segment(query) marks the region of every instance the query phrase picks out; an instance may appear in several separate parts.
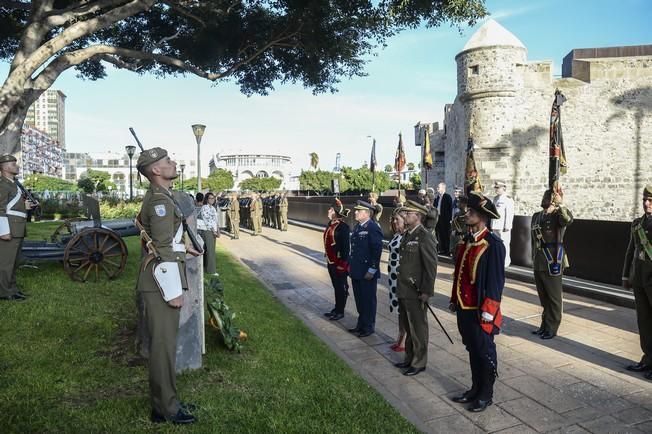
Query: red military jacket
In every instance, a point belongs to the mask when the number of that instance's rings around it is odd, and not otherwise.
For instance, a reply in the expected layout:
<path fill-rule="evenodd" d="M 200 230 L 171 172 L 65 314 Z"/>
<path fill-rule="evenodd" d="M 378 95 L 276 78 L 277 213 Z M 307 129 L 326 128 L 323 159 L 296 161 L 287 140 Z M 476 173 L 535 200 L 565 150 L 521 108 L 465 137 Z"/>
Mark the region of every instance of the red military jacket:
<path fill-rule="evenodd" d="M 323 235 L 325 254 L 328 264 L 335 264 L 339 271 L 344 272 L 348 272 L 348 260 L 350 248 L 350 240 L 349 242 L 350 230 L 348 225 L 339 219 L 330 222 L 326 228 Z"/>
<path fill-rule="evenodd" d="M 467 310 L 478 309 L 482 312 L 487 312 L 493 316 L 493 322 L 481 321 L 482 328 L 488 333 L 494 333 L 494 328 L 499 329 L 502 323 L 502 315 L 500 311 L 500 305 L 504 283 L 504 266 L 505 248 L 501 240 L 485 228 L 480 233 L 474 234 L 472 240 L 463 240 L 457 245 L 456 260 L 452 292 L 450 302 L 460 309 Z"/>

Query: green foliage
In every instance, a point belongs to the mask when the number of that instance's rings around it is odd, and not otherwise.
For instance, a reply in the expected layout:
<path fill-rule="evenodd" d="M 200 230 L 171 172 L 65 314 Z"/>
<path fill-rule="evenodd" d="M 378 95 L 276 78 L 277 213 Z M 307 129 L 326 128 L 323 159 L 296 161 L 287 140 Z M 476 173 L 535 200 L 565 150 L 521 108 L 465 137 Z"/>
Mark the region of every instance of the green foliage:
<path fill-rule="evenodd" d="M 89 194 L 96 192 L 103 192 L 113 190 L 117 190 L 115 183 L 110 180 L 111 176 L 108 172 L 92 169 L 88 169 L 81 177 L 77 184 L 78 188 Z"/>
<path fill-rule="evenodd" d="M 66 200 L 49 199 L 40 201 L 41 214 L 40 217 L 44 220 L 57 219 L 55 220 L 73 218 L 83 216 L 83 211 L 81 203 L 76 199 Z"/>
<path fill-rule="evenodd" d="M 232 189 L 234 182 L 233 175 L 227 170 L 219 168 L 210 174 L 206 181 L 206 187 L 210 189 L 213 192 L 218 192 Z M 204 185 L 203 180 L 201 185 Z"/>
<path fill-rule="evenodd" d="M 391 164 L 387 164 L 386 166 L 385 164 L 384 171 L 388 173 L 389 173 L 393 171 L 393 166 Z"/>
<path fill-rule="evenodd" d="M 280 187 L 282 180 L 272 177 L 266 178 L 250 178 L 239 183 L 240 190 L 265 191 L 270 191 L 278 189 Z"/>
<path fill-rule="evenodd" d="M 415 168 L 415 163 L 411 162 L 407 164 L 407 169 L 410 170 L 414 170 Z"/>
<path fill-rule="evenodd" d="M 332 193 L 332 186 L 331 181 L 336 178 L 339 178 L 340 190 L 342 192 L 346 190 L 346 183 L 342 175 L 328 171 L 318 170 L 316 171 L 302 171 L 300 177 L 300 189 L 314 192 L 317 194 L 327 194 Z"/>
<path fill-rule="evenodd" d="M 372 190 L 372 173 L 368 167 L 364 166 L 358 169 L 354 169 L 350 167 L 346 167 L 342 168 L 342 173 L 347 182 L 346 183 L 346 190 L 341 190 L 350 193 L 364 193 Z M 390 187 L 391 181 L 388 174 L 385 172 L 375 172 L 375 191 L 382 192 L 386 190 Z"/>
<path fill-rule="evenodd" d="M 310 158 L 310 166 L 314 169 L 312 170 L 317 170 L 319 163 L 319 157 L 317 153 L 313 152 L 312 152 L 309 154 Z"/>
<path fill-rule="evenodd" d="M 410 183 L 412 184 L 412 188 L 415 189 L 420 189 L 422 185 L 421 174 L 419 173 L 415 173 L 410 176 Z"/>
<path fill-rule="evenodd" d="M 118 201 L 116 204 L 111 201 L 102 201 L 100 204 L 100 213 L 102 220 L 125 218 L 134 218 L 140 210 L 142 204 L 138 202 L 132 202 Z"/>
<path fill-rule="evenodd" d="M 40 175 L 31 175 L 26 178 L 24 183 L 25 187 L 37 192 L 42 192 L 46 190 L 51 191 L 77 191 L 78 189 L 74 183 L 63 179 L 39 174 Z"/>
<path fill-rule="evenodd" d="M 197 177 L 191 177 L 193 178 L 184 179 L 183 182 L 183 188 L 179 187 L 176 188 L 180 190 L 182 189 L 185 191 L 196 191 L 197 189 Z M 202 189 L 206 188 L 208 184 L 208 178 L 206 178 L 202 177 Z M 176 178 L 178 179 L 174 182 L 180 186 L 180 178 Z"/>
<path fill-rule="evenodd" d="M 85 193 L 88 194 L 92 194 L 95 190 L 95 183 L 89 178 L 80 178 L 77 182 L 77 187 Z"/>
<path fill-rule="evenodd" d="M 234 351 L 241 352 L 242 348 L 241 337 L 246 337 L 245 333 L 241 334 L 241 331 L 235 325 L 234 320 L 236 315 L 224 301 L 224 287 L 217 276 L 212 276 L 204 283 L 206 296 L 209 300 L 214 297 L 212 300 L 207 302 L 207 308 L 210 315 L 210 324 L 219 331 L 222 336 L 225 345 L 229 350 Z"/>

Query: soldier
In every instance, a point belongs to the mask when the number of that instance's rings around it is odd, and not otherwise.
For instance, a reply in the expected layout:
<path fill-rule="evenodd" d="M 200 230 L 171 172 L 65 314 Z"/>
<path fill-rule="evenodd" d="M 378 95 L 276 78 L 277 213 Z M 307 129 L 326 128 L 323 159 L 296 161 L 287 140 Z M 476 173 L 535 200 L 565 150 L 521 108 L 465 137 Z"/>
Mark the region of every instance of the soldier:
<path fill-rule="evenodd" d="M 259 194 L 256 197 L 256 220 L 254 228 L 256 230 L 257 228 L 256 234 L 258 234 L 262 233 L 262 221 L 263 203 L 261 198 Z"/>
<path fill-rule="evenodd" d="M 561 320 L 563 308 L 562 291 L 562 277 L 564 269 L 569 265 L 563 242 L 565 230 L 573 221 L 572 213 L 562 202 L 562 196 L 547 189 L 543 196 L 541 206 L 543 210 L 534 214 L 531 223 L 532 260 L 536 287 L 543 309 L 541 326 L 531 333 L 538 335 L 543 339 L 551 339 L 556 336 Z"/>
<path fill-rule="evenodd" d="M 228 209 L 228 213 L 230 225 L 230 230 L 232 239 L 239 239 L 240 208 L 239 203 L 239 199 L 235 191 L 231 196 Z"/>
<path fill-rule="evenodd" d="M 350 273 L 356 306 L 359 315 L 356 326 L 348 331 L 360 337 L 365 337 L 374 334 L 377 299 L 377 281 L 380 276 L 379 269 L 383 236 L 380 226 L 372 219 L 375 208 L 372 204 L 359 200 L 354 208 L 357 223 L 351 236 Z"/>
<path fill-rule="evenodd" d="M 260 224 L 258 216 L 262 213 L 262 206 L 263 205 L 259 206 L 259 198 L 257 194 L 253 192 L 250 197 L 249 207 L 251 222 L 252 236 L 257 236 L 261 230 L 259 226 Z"/>
<path fill-rule="evenodd" d="M 471 191 L 468 198 L 468 211 L 465 220 L 471 231 L 467 236 L 465 242 L 458 244 L 450 305 L 450 310 L 456 312 L 458 328 L 464 344 L 468 352 L 472 376 L 472 388 L 459 396 L 454 397 L 452 401 L 460 403 L 471 403 L 467 410 L 474 412 L 484 411 L 492 403 L 494 382 L 497 375 L 497 356 L 494 335 L 499 333 L 502 321 L 500 305 L 504 284 L 504 246 L 501 240 L 488 230 L 490 219 L 500 217 L 491 200 L 479 192 Z"/>
<path fill-rule="evenodd" d="M 348 296 L 348 283 L 347 279 L 349 267 L 348 261 L 350 250 L 350 227 L 342 220 L 347 217 L 350 211 L 344 207 L 340 200 L 336 198 L 334 203 L 328 210 L 329 223 L 324 232 L 323 238 L 328 271 L 334 289 L 335 297 L 335 307 L 329 312 L 325 313 L 325 316 L 334 321 L 340 320 L 344 317 L 344 313 Z"/>
<path fill-rule="evenodd" d="M 407 376 L 415 376 L 426 369 L 429 337 L 426 304 L 430 297 L 434 295 L 434 287 L 437 270 L 437 257 L 436 242 L 432 234 L 421 223 L 421 219 L 427 215 L 429 211 L 427 207 L 410 200 L 399 210 L 406 223 L 407 229 L 402 238 L 399 249 L 399 263 L 397 283 L 397 295 L 399 303 L 399 320 L 407 335 L 405 346 L 405 358 L 403 362 L 394 365 L 405 370 L 403 374 Z"/>
<path fill-rule="evenodd" d="M 289 206 L 287 198 L 287 193 L 284 191 L 280 198 L 279 206 L 280 214 L 280 230 L 284 231 L 288 231 L 288 206 Z"/>
<path fill-rule="evenodd" d="M 628 371 L 645 372 L 645 378 L 652 380 L 652 184 L 645 187 L 642 200 L 644 214 L 632 222 L 629 244 L 625 258 L 622 281 L 625 289 L 633 289 L 634 294 L 641 348 L 643 353 L 640 362 L 627 366 Z"/>
<path fill-rule="evenodd" d="M 183 296 L 182 289 L 187 289 L 187 282 L 185 274 L 185 262 L 186 252 L 198 257 L 199 253 L 182 242 L 184 234 L 181 211 L 173 198 L 171 190 L 173 180 L 177 177 L 176 163 L 169 158 L 167 151 L 161 148 L 152 148 L 141 153 L 137 162 L 137 170 L 149 180 L 150 187 L 144 198 L 138 218 L 146 232 L 151 239 L 158 258 L 151 253 L 143 257 L 139 274 L 137 288 L 142 294 L 150 337 L 149 360 L 149 375 L 150 395 L 152 408 L 151 419 L 155 424 L 168 421 L 177 424 L 189 424 L 195 422 L 195 417 L 190 413 L 194 406 L 180 402 L 177 396 L 175 375 L 176 369 L 176 343 L 180 311 L 183 304 Z M 154 270 L 163 265 L 177 264 L 179 271 L 166 273 L 169 279 L 155 278 Z"/>
<path fill-rule="evenodd" d="M 26 225 L 27 211 L 38 205 L 24 199 L 22 192 L 15 181 L 15 178 L 20 172 L 17 160 L 13 155 L 2 155 L 0 159 L 0 299 L 12 301 L 23 301 L 28 296 L 18 289 L 16 282 L 16 272 L 18 267 L 20 254 L 24 238 L 26 234 Z"/>
<path fill-rule="evenodd" d="M 493 219 L 491 223 L 491 228 L 494 234 L 498 236 L 503 241 L 506 250 L 505 267 L 506 268 L 510 265 L 511 261 L 510 254 L 511 232 L 514 218 L 514 201 L 506 193 L 506 186 L 505 182 L 499 181 L 494 182 L 494 188 L 496 195 L 493 200 L 493 202 L 500 215 L 500 219 Z"/>
<path fill-rule="evenodd" d="M 378 194 L 374 192 L 370 192 L 368 198 L 368 202 L 374 206 L 374 210 L 375 210 L 373 217 L 375 221 L 379 222 L 383 211 L 383 206 L 377 202 L 378 200 Z"/>

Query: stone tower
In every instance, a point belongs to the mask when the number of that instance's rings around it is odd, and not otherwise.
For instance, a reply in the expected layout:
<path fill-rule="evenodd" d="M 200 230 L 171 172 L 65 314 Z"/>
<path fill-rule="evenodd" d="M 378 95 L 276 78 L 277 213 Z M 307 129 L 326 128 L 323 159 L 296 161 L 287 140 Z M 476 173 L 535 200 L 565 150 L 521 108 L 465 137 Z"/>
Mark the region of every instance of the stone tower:
<path fill-rule="evenodd" d="M 458 101 L 462 110 L 457 116 L 464 129 L 457 137 L 464 138 L 458 145 L 457 153 L 464 152 L 469 135 L 473 136 L 479 166 L 485 186 L 491 181 L 502 178 L 507 179 L 511 173 L 510 165 L 511 139 L 517 107 L 517 98 L 523 88 L 522 66 L 526 63 L 527 50 L 520 40 L 494 20 L 490 19 L 476 31 L 456 57 L 457 69 Z"/>

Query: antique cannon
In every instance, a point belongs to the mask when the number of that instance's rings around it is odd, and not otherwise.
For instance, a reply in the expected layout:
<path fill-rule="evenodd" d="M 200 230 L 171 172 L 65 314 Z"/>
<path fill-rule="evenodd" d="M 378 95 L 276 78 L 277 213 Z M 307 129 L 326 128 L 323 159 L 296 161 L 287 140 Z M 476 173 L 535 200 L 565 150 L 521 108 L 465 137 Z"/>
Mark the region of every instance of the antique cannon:
<path fill-rule="evenodd" d="M 56 229 L 49 241 L 40 241 L 26 240 L 22 247 L 22 256 L 25 261 L 63 261 L 64 269 L 73 280 L 85 281 L 91 276 L 96 282 L 102 278 L 113 279 L 120 275 L 125 268 L 128 252 L 126 245 L 122 237 L 138 235 L 139 233 L 132 219 L 120 219 L 101 221 L 99 209 L 99 204 L 96 199 L 86 195 L 83 201 L 88 219 L 68 219 Z"/>

